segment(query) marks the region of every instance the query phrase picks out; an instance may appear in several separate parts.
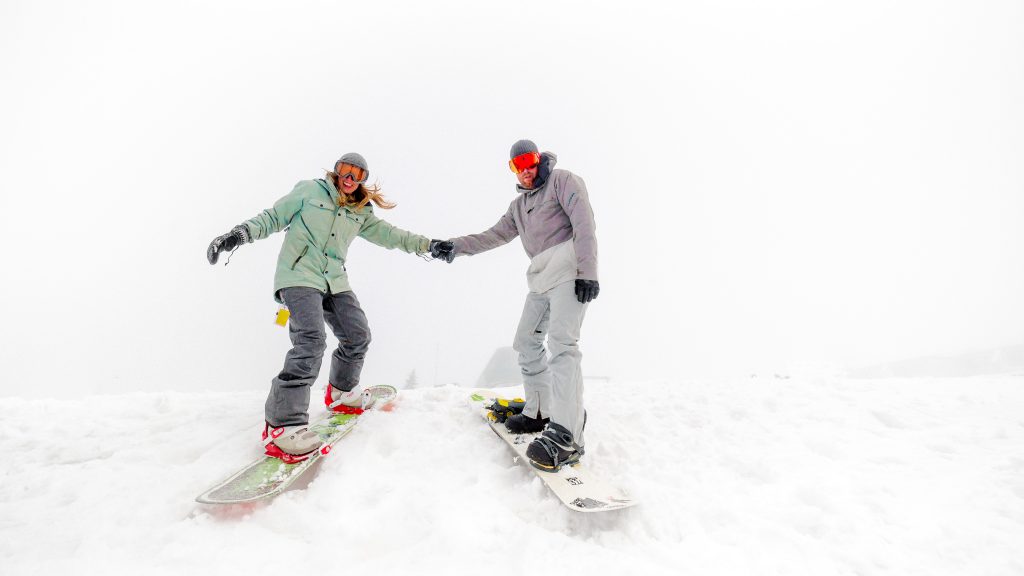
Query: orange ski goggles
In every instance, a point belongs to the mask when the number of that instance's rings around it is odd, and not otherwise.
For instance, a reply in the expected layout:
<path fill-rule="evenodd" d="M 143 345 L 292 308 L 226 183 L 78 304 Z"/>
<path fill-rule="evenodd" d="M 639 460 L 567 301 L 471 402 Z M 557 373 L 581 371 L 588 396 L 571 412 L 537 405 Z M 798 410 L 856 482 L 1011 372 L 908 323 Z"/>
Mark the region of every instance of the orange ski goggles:
<path fill-rule="evenodd" d="M 517 174 L 524 170 L 534 168 L 539 165 L 540 159 L 539 153 L 535 152 L 529 152 L 515 157 L 509 161 L 510 169 Z"/>
<path fill-rule="evenodd" d="M 362 183 L 366 181 L 368 175 L 366 170 L 357 166 L 345 163 L 338 164 L 338 168 L 337 173 L 340 181 L 349 178 L 357 183 Z"/>

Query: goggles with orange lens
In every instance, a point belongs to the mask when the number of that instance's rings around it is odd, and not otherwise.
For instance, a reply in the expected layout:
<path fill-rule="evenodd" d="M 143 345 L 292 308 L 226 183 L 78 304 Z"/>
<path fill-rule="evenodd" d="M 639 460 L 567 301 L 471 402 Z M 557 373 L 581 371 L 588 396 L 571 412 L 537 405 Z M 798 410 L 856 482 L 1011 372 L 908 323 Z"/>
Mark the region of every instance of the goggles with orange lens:
<path fill-rule="evenodd" d="M 509 161 L 510 169 L 517 174 L 524 170 L 533 168 L 540 164 L 540 154 L 536 152 L 529 152 L 515 157 Z"/>
<path fill-rule="evenodd" d="M 357 166 L 345 163 L 340 163 L 338 167 L 337 173 L 340 181 L 349 178 L 357 183 L 362 183 L 366 181 L 368 175 L 366 170 Z"/>

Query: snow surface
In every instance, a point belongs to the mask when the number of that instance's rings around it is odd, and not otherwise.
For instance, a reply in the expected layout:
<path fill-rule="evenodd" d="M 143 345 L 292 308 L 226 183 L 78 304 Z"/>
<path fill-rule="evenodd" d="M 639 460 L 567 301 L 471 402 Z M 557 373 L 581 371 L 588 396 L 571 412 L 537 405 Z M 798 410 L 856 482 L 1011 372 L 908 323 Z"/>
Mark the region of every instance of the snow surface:
<path fill-rule="evenodd" d="M 228 508 L 208 507 L 192 502 L 197 493 L 260 454 L 258 435 L 264 393 L 177 393 L 92 396 L 59 400 L 0 398 L 0 438 L 10 453 L 0 471 L 0 573 L 8 576 L 34 574 L 418 574 L 563 574 L 1006 575 L 1024 572 L 1024 375 L 965 379 L 867 380 L 817 378 L 628 382 L 588 380 L 588 467 L 641 500 L 635 509 L 589 516 L 565 509 L 482 423 L 464 401 L 469 389 L 450 387 L 404 390 L 395 412 L 370 414 L 330 456 L 310 482 L 265 504 Z"/>

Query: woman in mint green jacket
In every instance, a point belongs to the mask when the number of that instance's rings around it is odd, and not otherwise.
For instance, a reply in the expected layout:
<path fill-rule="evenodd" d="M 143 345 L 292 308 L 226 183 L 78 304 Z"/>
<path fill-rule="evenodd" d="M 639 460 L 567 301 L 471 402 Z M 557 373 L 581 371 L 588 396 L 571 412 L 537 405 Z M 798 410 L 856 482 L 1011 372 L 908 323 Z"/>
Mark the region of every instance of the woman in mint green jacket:
<path fill-rule="evenodd" d="M 379 187 L 365 185 L 369 175 L 368 163 L 359 153 L 349 153 L 342 156 L 325 178 L 299 182 L 292 191 L 268 209 L 213 240 L 207 251 L 208 262 L 215 264 L 220 253 L 285 230 L 285 238 L 278 258 L 274 286 L 274 298 L 289 308 L 289 333 L 293 347 L 286 355 L 284 368 L 273 380 L 266 404 L 263 439 L 267 454 L 291 462 L 302 461 L 321 446 L 318 435 L 308 430 L 308 408 L 311 387 L 318 374 L 326 346 L 325 321 L 340 342 L 333 353 L 325 403 L 329 409 L 341 412 L 361 412 L 363 397 L 359 377 L 370 340 L 370 332 L 365 315 L 348 282 L 346 260 L 349 246 L 357 235 L 385 248 L 420 254 L 429 252 L 433 257 L 450 261 L 453 256 L 451 243 L 434 240 L 395 227 L 375 215 L 371 203 L 382 209 L 394 208 L 381 196 Z"/>

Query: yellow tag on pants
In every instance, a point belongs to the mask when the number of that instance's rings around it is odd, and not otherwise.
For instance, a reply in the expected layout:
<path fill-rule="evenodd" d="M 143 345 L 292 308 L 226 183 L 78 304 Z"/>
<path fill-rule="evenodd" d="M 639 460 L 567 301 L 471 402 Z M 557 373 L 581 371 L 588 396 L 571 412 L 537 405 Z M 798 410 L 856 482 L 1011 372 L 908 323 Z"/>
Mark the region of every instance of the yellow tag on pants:
<path fill-rule="evenodd" d="M 276 316 L 275 323 L 280 326 L 286 326 L 290 315 L 290 311 L 285 307 L 281 307 L 278 311 Z"/>

